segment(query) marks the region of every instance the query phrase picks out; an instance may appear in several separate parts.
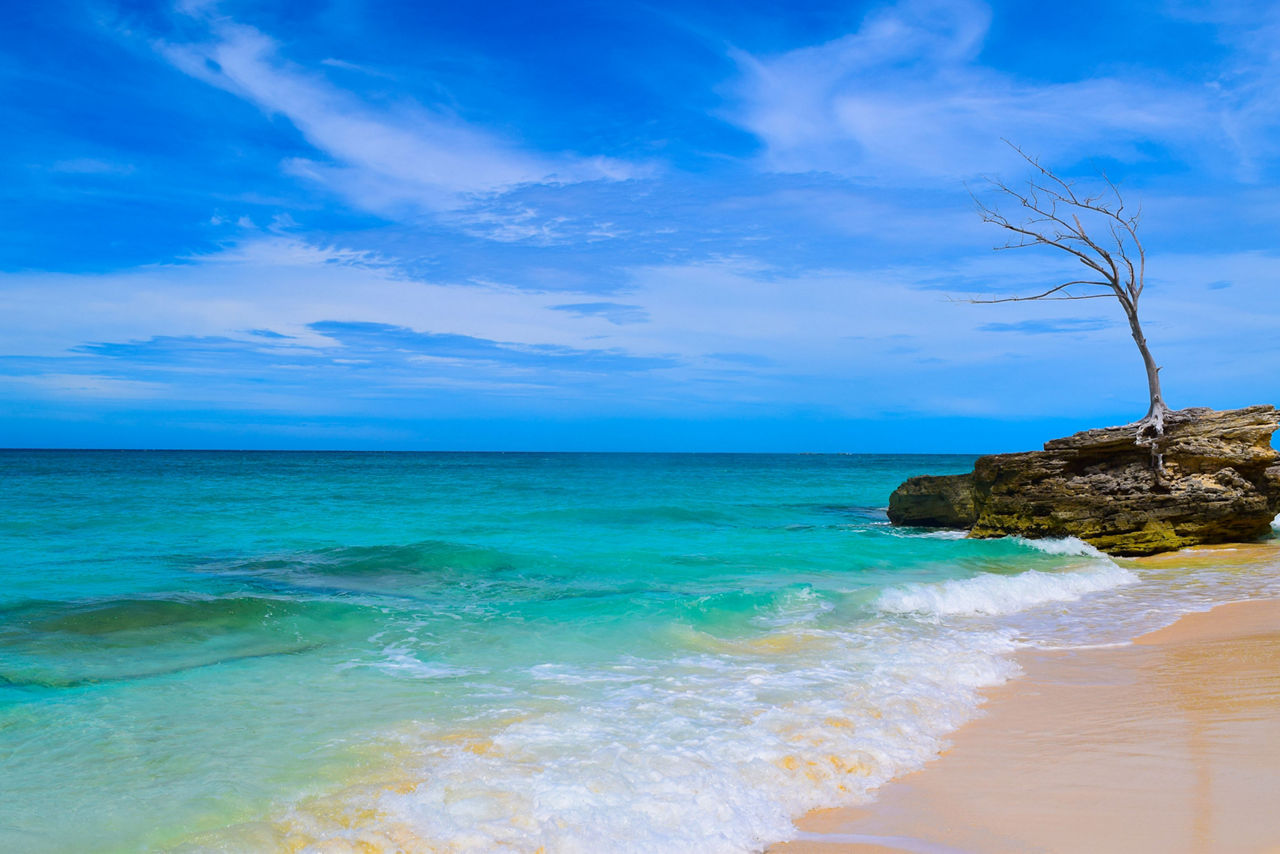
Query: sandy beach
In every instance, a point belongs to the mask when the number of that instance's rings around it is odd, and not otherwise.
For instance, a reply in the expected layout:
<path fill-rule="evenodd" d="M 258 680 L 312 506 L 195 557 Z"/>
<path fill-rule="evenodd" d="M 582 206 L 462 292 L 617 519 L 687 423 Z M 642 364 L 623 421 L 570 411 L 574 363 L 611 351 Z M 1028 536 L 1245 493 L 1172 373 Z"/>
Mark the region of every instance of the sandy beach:
<path fill-rule="evenodd" d="M 1230 603 L 1183 619 L 1122 646 L 1022 653 L 1019 661 L 1026 675 L 992 692 L 984 715 L 955 734 L 952 748 L 924 769 L 886 785 L 868 808 L 814 811 L 797 822 L 801 838 L 771 848 L 772 854 L 827 854 L 886 851 L 949 854 L 965 852 L 1280 852 L 1280 683 L 1280 599 Z M 1247 561 L 1275 553 L 1274 544 L 1158 557 L 1150 561 Z"/>

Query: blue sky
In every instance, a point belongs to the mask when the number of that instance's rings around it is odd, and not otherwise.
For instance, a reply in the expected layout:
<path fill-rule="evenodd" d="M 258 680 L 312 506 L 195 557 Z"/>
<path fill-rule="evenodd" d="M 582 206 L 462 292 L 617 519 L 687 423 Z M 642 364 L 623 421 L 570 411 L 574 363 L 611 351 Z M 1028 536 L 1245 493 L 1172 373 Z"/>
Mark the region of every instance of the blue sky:
<path fill-rule="evenodd" d="M 1069 266 L 1051 254 L 991 252 L 1001 238 L 979 220 L 968 193 L 991 175 L 1022 181 L 1027 169 L 1000 140 L 1007 137 L 1072 178 L 1104 169 L 1143 210 L 1149 269 L 1143 312 L 1170 404 L 1227 407 L 1278 400 L 1280 369 L 1280 194 L 1280 10 L 1273 3 L 1083 2 L 1052 9 L 1022 2 L 662 3 L 89 2 L 57 0 L 10 7 L 0 38 L 3 224 L 0 271 L 0 446 L 623 450 L 980 451 L 1026 448 L 1067 430 L 1132 420 L 1146 411 L 1143 369 L 1115 304 L 1102 302 L 973 306 L 959 300 L 1054 285 Z"/>

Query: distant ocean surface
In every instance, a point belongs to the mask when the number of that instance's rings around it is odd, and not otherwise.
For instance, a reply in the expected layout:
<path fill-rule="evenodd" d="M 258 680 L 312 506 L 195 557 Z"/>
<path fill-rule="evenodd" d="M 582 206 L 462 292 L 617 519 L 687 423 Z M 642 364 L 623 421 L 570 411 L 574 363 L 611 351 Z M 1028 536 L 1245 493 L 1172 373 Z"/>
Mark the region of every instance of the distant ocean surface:
<path fill-rule="evenodd" d="M 1077 541 L 966 540 L 953 533 L 891 529 L 883 511 L 890 491 L 907 475 L 966 471 L 974 458 L 950 456 L 80 452 L 2 452 L 0 464 L 0 852 L 289 851 L 747 852 L 790 835 L 792 818 L 814 807 L 865 802 L 879 783 L 924 764 L 977 709 L 980 690 L 1016 676 L 1016 648 L 1113 643 L 1218 602 L 1280 592 L 1280 566 L 1114 562 Z"/>

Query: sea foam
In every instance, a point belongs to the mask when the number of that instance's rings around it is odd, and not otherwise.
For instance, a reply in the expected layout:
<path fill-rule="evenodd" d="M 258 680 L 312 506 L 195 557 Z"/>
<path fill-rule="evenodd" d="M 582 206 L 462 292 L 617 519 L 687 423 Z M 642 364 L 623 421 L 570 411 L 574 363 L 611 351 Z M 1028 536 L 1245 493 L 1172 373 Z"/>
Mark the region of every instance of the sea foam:
<path fill-rule="evenodd" d="M 888 589 L 874 602 L 879 610 L 892 613 L 921 613 L 940 616 L 963 615 L 1009 615 L 1048 603 L 1077 601 L 1085 595 L 1135 583 L 1140 579 L 1132 572 L 1108 561 L 1100 565 L 1081 570 L 1058 572 L 1026 571 L 1016 575 L 984 574 L 972 578 L 925 584 L 916 583 Z"/>
<path fill-rule="evenodd" d="M 944 736 L 974 715 L 982 687 L 1000 683 L 1016 673 L 1007 634 L 926 624 L 907 626 L 875 617 L 849 632 L 794 626 L 791 632 L 808 652 L 780 654 L 691 654 L 669 661 L 626 659 L 595 669 L 540 665 L 527 672 L 536 682 L 554 684 L 541 709 L 451 732 L 425 725 L 397 736 L 412 758 L 403 770 L 414 783 L 379 790 L 355 789 L 338 806 L 298 804 L 281 824 L 287 845 L 318 851 L 333 843 L 390 850 L 544 850 L 577 854 L 693 850 L 715 854 L 756 850 L 794 834 L 793 818 L 812 808 L 866 800 L 875 787 L 928 761 L 944 746 Z"/>
<path fill-rule="evenodd" d="M 912 533 L 911 536 L 924 539 L 957 540 L 967 539 L 968 531 L 964 530 L 957 530 L 947 529 L 945 530 L 918 532 Z"/>
<path fill-rule="evenodd" d="M 1055 538 L 1037 538 L 1013 537 L 1017 542 L 1047 554 L 1059 556 L 1087 556 L 1110 562 L 1110 557 L 1085 541 L 1075 537 Z"/>

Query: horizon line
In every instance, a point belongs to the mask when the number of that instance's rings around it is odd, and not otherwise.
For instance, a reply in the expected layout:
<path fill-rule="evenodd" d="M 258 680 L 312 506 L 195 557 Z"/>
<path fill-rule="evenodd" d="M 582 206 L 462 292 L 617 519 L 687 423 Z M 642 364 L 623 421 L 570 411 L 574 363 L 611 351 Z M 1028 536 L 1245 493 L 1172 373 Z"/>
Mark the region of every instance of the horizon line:
<path fill-rule="evenodd" d="M 380 454 L 566 454 L 633 455 L 765 455 L 806 456 L 980 456 L 1000 452 L 954 451 L 839 451 L 695 450 L 565 450 L 522 449 L 516 450 L 481 449 L 372 449 L 350 448 L 197 448 L 87 447 L 6 447 L 0 447 L 0 453 L 38 452 L 157 453 L 357 453 Z"/>

